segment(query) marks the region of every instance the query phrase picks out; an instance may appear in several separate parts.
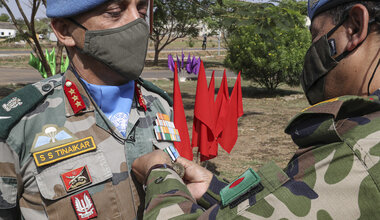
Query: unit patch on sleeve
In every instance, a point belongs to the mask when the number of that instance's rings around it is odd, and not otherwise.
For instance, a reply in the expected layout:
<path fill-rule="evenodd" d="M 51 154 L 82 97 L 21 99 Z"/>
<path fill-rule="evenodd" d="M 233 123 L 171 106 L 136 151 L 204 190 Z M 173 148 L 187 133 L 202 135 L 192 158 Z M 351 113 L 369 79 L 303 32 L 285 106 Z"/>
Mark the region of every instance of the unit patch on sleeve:
<path fill-rule="evenodd" d="M 70 171 L 65 173 L 61 174 L 61 178 L 64 183 L 65 188 L 67 192 L 69 192 L 83 187 L 92 183 L 92 179 L 87 167 L 88 166 L 84 166 Z"/>
<path fill-rule="evenodd" d="M 94 142 L 93 137 L 88 137 L 79 140 L 58 146 L 41 151 L 34 153 L 33 154 L 34 159 L 38 167 L 53 163 L 67 158 L 73 157 L 80 154 L 96 149 L 96 146 Z"/>
<path fill-rule="evenodd" d="M 257 193 L 262 190 L 262 186 L 260 183 L 261 179 L 260 178 L 256 172 L 250 168 L 246 171 L 246 172 L 232 182 L 221 190 L 220 193 L 222 204 L 224 207 L 228 205 L 232 206 L 230 207 L 234 207 L 237 205 L 249 196 L 253 195 Z"/>
<path fill-rule="evenodd" d="M 72 196 L 71 197 L 72 204 L 76 213 L 78 220 L 84 220 L 91 219 L 97 217 L 97 214 L 95 206 L 91 197 L 88 191 L 87 190 L 83 192 L 76 195 Z"/>

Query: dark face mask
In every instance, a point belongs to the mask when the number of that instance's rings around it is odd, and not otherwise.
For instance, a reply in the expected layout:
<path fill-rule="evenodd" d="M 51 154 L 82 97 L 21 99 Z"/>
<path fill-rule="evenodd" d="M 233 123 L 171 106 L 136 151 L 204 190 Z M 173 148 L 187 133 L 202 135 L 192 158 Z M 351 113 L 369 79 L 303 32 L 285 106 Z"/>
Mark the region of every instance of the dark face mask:
<path fill-rule="evenodd" d="M 73 23 L 86 30 L 85 35 L 84 49 L 78 48 L 81 52 L 98 60 L 128 80 L 136 80 L 141 74 L 145 63 L 149 34 L 148 26 L 144 19 L 139 18 L 121 27 L 103 30 L 98 30 L 90 31 L 73 19 L 70 19 Z"/>
<path fill-rule="evenodd" d="M 304 66 L 300 81 L 302 85 L 303 89 L 308 100 L 311 105 L 315 104 L 324 100 L 325 80 L 327 75 L 332 69 L 336 67 L 341 60 L 351 53 L 351 51 L 347 51 L 344 52 L 335 58 L 331 57 L 337 54 L 336 49 L 335 40 L 333 39 L 327 40 L 344 22 L 348 17 L 347 15 L 346 17 L 325 35 L 323 36 L 317 41 L 311 45 L 305 56 L 304 62 Z M 377 20 L 373 19 L 369 21 L 368 27 Z M 364 39 L 353 51 L 362 44 L 366 40 Z M 367 34 L 368 37 L 369 30 Z"/>
<path fill-rule="evenodd" d="M 327 40 L 343 23 L 345 19 L 344 19 L 325 35 L 321 37 L 318 41 L 314 42 L 308 50 L 305 56 L 304 63 L 303 71 L 300 79 L 303 89 L 310 104 L 314 104 L 320 102 L 324 100 L 324 93 L 325 79 L 328 72 L 337 66 L 340 60 L 341 60 L 349 54 L 349 51 L 346 51 L 334 59 L 332 56 L 336 55 L 336 51 L 335 40 L 333 39 Z"/>

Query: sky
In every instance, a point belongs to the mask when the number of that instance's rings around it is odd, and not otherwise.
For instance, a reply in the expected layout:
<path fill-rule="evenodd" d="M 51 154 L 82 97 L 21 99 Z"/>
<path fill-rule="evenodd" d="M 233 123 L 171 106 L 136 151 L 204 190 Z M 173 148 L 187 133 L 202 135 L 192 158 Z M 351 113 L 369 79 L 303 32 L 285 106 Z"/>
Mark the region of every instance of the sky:
<path fill-rule="evenodd" d="M 9 0 L 8 3 L 9 6 L 14 14 L 16 18 L 21 18 L 21 14 L 20 14 L 16 4 L 15 1 L 16 0 Z M 31 14 L 31 9 L 28 5 L 28 1 L 26 0 L 20 0 L 21 3 L 25 13 L 28 18 L 30 18 Z M 38 12 L 37 13 L 36 18 L 46 18 L 46 10 L 44 6 L 42 5 L 41 5 Z M 8 14 L 5 8 L 3 7 L 4 8 L 0 8 L 0 14 L 4 13 L 7 14 Z"/>

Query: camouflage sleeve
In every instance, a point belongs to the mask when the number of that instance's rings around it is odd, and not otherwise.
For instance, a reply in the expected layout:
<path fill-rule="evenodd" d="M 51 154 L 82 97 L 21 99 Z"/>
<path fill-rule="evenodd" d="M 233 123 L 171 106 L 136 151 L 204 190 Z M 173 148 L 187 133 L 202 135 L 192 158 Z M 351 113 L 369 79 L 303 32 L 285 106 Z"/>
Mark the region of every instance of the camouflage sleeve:
<path fill-rule="evenodd" d="M 7 144 L 0 140 L 0 219 L 18 219 L 20 214 L 19 209 L 17 206 L 18 190 L 18 184 L 19 168 L 18 157 L 15 153 Z"/>
<path fill-rule="evenodd" d="M 206 195 L 196 203 L 181 179 L 175 172 L 168 169 L 157 169 L 152 171 L 148 178 L 146 196 L 146 207 L 144 219 L 158 219 L 163 216 L 172 219 L 224 219 L 240 217 L 244 217 L 248 219 L 253 219 L 256 217 L 262 217 L 273 211 L 273 207 L 266 202 L 266 198 L 270 197 L 273 193 L 282 188 L 289 180 L 288 176 L 278 167 L 273 163 L 268 163 L 259 170 L 257 174 L 261 177 L 260 190 L 255 190 L 247 193 L 238 198 L 234 205 L 229 204 L 222 206 L 220 201 L 221 199 L 217 192 L 220 192 L 223 184 L 227 190 L 232 183 L 227 186 L 218 178 L 214 177 Z M 280 197 L 284 196 L 284 198 L 289 197 L 288 193 L 280 193 Z"/>
<path fill-rule="evenodd" d="M 144 219 L 181 219 L 184 215 L 189 219 L 195 219 L 203 213 L 203 208 L 198 205 L 177 173 L 170 169 L 166 169 L 155 169 L 151 171 L 146 183 L 146 189 L 145 206 Z"/>
<path fill-rule="evenodd" d="M 216 204 L 220 203 L 221 201 L 220 192 L 224 187 L 228 185 L 228 183 L 227 183 L 219 177 L 214 175 L 211 182 L 209 187 L 205 194 L 196 202 L 203 207 L 205 209 L 207 209 Z"/>

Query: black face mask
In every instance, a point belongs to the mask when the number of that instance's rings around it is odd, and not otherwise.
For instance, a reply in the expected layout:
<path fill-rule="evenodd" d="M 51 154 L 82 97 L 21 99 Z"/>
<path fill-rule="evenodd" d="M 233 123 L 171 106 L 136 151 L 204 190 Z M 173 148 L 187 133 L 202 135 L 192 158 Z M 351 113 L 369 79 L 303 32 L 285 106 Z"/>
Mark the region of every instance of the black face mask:
<path fill-rule="evenodd" d="M 350 51 L 346 51 L 335 58 L 331 57 L 337 54 L 336 50 L 335 39 L 328 39 L 344 22 L 348 16 L 345 17 L 345 18 L 325 35 L 323 36 L 317 41 L 311 45 L 305 56 L 304 65 L 303 71 L 300 79 L 303 89 L 308 100 L 311 105 L 323 101 L 324 99 L 325 79 L 327 74 L 334 68 L 338 65 L 338 63 L 354 50 Z M 368 25 L 374 22 L 376 20 L 371 20 Z M 355 49 L 361 45 L 365 40 L 362 41 Z"/>

